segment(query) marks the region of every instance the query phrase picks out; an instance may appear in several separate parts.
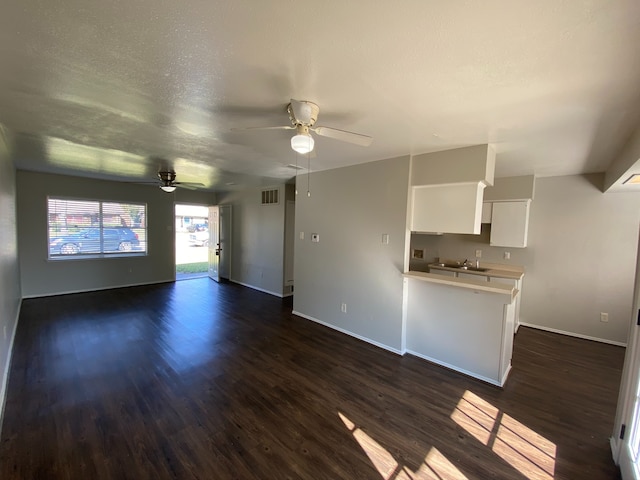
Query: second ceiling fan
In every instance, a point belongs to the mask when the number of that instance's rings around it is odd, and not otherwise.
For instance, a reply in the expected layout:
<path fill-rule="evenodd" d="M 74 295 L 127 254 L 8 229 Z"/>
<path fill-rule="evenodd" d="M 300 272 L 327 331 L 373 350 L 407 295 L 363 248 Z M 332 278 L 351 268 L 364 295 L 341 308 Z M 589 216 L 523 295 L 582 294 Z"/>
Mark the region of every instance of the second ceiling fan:
<path fill-rule="evenodd" d="M 317 104 L 309 101 L 302 101 L 291 99 L 287 107 L 287 111 L 289 114 L 291 125 L 261 127 L 233 128 L 234 131 L 249 130 L 296 130 L 296 134 L 291 139 L 291 146 L 293 150 L 299 153 L 304 154 L 311 152 L 314 147 L 314 140 L 310 132 L 312 132 L 318 135 L 362 146 L 369 146 L 374 139 L 370 136 L 325 126 L 315 126 L 319 112 L 319 108 Z"/>

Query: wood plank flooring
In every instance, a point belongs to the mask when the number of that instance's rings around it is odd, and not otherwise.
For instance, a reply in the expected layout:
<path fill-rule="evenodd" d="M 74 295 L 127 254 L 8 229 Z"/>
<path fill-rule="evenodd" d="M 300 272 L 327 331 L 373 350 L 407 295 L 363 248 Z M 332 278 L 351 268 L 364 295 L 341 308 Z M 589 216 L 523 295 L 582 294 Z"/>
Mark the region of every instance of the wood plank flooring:
<path fill-rule="evenodd" d="M 28 300 L 24 300 L 15 344 L 0 449 L 0 479 L 409 479 L 614 479 L 620 476 L 612 462 L 609 447 L 624 353 L 623 348 L 522 328 L 516 337 L 512 374 L 502 390 L 410 356 L 400 357 L 291 314 L 291 302 L 232 284 L 219 285 L 205 278 L 174 283 Z"/>

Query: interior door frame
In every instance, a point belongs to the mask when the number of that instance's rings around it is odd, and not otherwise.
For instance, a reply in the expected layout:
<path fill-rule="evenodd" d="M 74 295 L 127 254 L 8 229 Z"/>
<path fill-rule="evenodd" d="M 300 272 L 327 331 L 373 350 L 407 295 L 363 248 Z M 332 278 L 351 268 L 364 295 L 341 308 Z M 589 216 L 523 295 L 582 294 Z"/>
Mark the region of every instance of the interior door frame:
<path fill-rule="evenodd" d="M 640 317 L 640 240 L 639 238 L 634 291 L 634 299 L 624 364 L 618 401 L 618 406 L 613 434 L 611 438 L 611 449 L 615 463 L 620 466 L 622 477 L 625 480 L 637 479 L 636 471 L 640 465 L 634 464 L 633 454 L 631 450 L 631 442 L 634 436 L 640 435 L 640 403 L 639 399 L 640 377 L 640 329 L 638 325 Z"/>

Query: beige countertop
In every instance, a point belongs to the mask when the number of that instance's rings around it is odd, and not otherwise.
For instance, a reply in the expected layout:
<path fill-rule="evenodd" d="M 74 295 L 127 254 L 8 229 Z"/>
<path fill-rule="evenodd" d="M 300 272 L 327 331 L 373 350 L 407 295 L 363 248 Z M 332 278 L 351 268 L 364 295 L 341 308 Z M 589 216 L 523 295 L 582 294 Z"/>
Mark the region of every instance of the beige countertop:
<path fill-rule="evenodd" d="M 487 269 L 486 271 L 476 271 L 444 266 L 434 263 L 428 264 L 429 270 L 439 270 L 462 273 L 476 275 L 480 277 L 490 277 L 511 279 L 518 280 L 524 276 L 524 267 L 514 265 L 498 264 L 486 262 L 481 262 L 479 267 Z M 446 263 L 456 263 L 454 262 L 443 262 Z"/>
<path fill-rule="evenodd" d="M 468 289 L 490 293 L 507 295 L 513 300 L 517 295 L 519 291 L 514 286 L 483 280 L 474 280 L 466 278 L 459 278 L 438 274 L 415 271 L 404 272 L 404 277 L 416 280 Z M 482 276 L 487 277 L 486 272 L 482 272 Z"/>

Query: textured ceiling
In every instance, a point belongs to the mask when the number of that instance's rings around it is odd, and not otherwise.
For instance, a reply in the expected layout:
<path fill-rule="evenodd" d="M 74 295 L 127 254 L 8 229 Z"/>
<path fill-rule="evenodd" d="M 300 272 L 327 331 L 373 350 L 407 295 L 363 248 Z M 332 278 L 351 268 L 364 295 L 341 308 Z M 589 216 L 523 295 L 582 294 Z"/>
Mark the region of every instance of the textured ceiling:
<path fill-rule="evenodd" d="M 175 168 L 179 180 L 204 183 L 210 189 L 225 189 L 227 184 L 266 184 L 293 176 L 296 158 L 289 145 L 290 131 L 231 132 L 231 128 L 289 124 L 286 107 L 290 97 L 320 104 L 319 124 L 374 136 L 374 141 L 368 149 L 318 136 L 311 170 L 326 169 L 398 156 L 493 142 L 497 152 L 496 176 L 533 174 L 544 176 L 605 171 L 640 121 L 640 2 L 635 0 L 567 1 L 464 1 L 340 2 L 183 0 L 179 2 L 65 0 L 12 0 L 4 2 L 0 22 L 0 121 L 13 133 L 17 168 L 127 180 L 150 179 L 160 168 Z"/>

